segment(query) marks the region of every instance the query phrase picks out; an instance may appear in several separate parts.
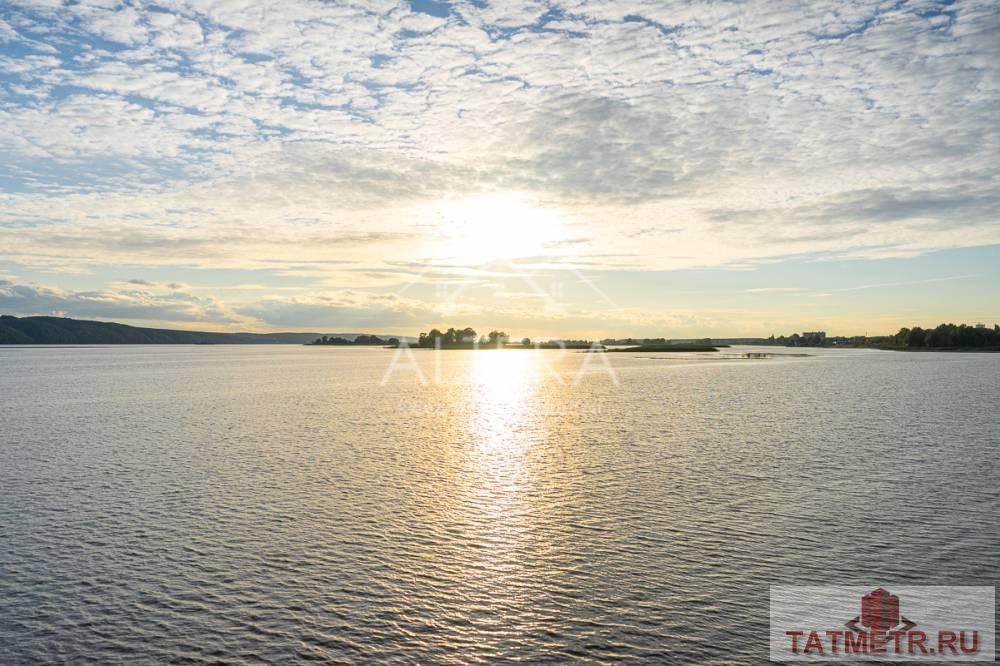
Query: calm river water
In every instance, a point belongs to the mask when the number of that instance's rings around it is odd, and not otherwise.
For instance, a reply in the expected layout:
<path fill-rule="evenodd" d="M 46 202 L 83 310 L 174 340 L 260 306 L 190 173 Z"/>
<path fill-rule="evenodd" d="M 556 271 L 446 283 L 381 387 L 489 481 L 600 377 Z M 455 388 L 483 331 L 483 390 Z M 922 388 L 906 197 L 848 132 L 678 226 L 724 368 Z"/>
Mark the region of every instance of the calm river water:
<path fill-rule="evenodd" d="M 813 350 L 811 357 L 744 358 L 621 354 L 592 356 L 546 351 L 486 351 L 414 352 L 426 385 L 406 357 L 387 376 L 392 350 L 277 346 L 0 348 L 0 662 L 257 662 L 430 663 L 648 660 L 671 663 L 759 663 L 767 658 L 768 585 L 858 584 L 994 585 L 998 572 L 1000 496 L 1000 355 Z"/>

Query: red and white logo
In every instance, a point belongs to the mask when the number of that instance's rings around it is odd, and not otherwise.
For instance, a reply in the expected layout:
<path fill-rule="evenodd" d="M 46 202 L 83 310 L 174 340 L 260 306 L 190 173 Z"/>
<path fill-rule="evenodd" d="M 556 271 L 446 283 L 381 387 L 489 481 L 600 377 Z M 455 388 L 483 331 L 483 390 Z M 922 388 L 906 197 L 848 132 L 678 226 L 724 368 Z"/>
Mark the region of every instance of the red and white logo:
<path fill-rule="evenodd" d="M 886 631 L 900 626 L 902 620 L 903 626 L 901 630 L 905 631 L 917 625 L 899 614 L 899 597 L 880 587 L 862 597 L 861 602 L 861 615 L 855 617 L 844 625 L 856 632 L 862 631 L 857 627 L 859 620 L 863 627 L 875 631 Z"/>
<path fill-rule="evenodd" d="M 780 586 L 771 588 L 771 614 L 770 653 L 772 661 L 820 660 L 993 661 L 995 648 L 995 589 L 991 587 L 943 587 L 933 586 L 896 588 L 898 595 L 883 587 L 869 589 L 849 587 L 802 587 Z M 851 601 L 854 606 L 852 615 L 844 612 Z"/>

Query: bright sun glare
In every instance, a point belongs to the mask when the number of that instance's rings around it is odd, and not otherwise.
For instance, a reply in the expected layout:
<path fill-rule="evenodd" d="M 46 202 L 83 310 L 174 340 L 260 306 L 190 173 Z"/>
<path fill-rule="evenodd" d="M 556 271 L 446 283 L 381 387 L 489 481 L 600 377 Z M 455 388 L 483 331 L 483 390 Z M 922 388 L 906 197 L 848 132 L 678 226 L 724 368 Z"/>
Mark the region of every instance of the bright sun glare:
<path fill-rule="evenodd" d="M 449 258 L 470 264 L 481 264 L 493 261 L 545 255 L 550 248 L 550 244 L 561 237 L 560 214 L 554 209 L 536 206 L 529 197 L 518 193 L 493 193 L 471 197 L 446 205 L 443 210 L 443 229 L 449 240 L 444 251 Z"/>

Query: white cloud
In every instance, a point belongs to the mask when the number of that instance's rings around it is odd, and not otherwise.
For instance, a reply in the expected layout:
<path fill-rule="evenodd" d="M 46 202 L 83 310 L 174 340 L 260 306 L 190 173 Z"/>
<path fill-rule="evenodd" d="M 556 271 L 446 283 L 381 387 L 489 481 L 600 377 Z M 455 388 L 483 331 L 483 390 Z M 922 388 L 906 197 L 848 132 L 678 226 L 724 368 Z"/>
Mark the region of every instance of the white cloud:
<path fill-rule="evenodd" d="M 300 328 L 314 326 L 328 326 L 369 330 L 377 330 L 395 326 L 417 327 L 427 320 L 435 318 L 434 310 L 425 303 L 393 294 L 377 294 L 348 290 L 335 292 L 322 292 L 310 295 L 281 298 L 272 297 L 236 307 L 236 312 L 243 316 L 250 317 L 272 327 Z"/>
<path fill-rule="evenodd" d="M 67 314 L 76 318 L 96 317 L 112 319 L 139 319 L 162 321 L 201 322 L 217 324 L 238 322 L 216 299 L 199 297 L 182 291 L 155 293 L 141 288 L 89 291 L 71 291 L 46 286 L 17 284 L 6 280 L 0 280 L 0 308 L 5 314 L 24 315 L 36 315 Z"/>
<path fill-rule="evenodd" d="M 565 233 L 546 259 L 623 271 L 745 264 L 765 258 L 825 252 L 864 256 L 906 256 L 941 248 L 1000 243 L 996 174 L 1000 165 L 999 8 L 987 0 L 893 4 L 865 2 L 735 3 L 565 0 L 560 2 L 452 3 L 447 17 L 411 11 L 405 2 L 320 3 L 309 0 L 179 0 L 161 4 L 14 2 L 0 21 L 0 257 L 33 266 L 55 262 L 80 270 L 115 263 L 288 271 L 299 261 L 357 261 L 371 270 L 370 283 L 330 263 L 312 273 L 318 287 L 387 284 L 386 268 L 403 261 L 433 264 L 442 201 L 483 192 L 519 190 L 542 205 L 562 211 Z"/>

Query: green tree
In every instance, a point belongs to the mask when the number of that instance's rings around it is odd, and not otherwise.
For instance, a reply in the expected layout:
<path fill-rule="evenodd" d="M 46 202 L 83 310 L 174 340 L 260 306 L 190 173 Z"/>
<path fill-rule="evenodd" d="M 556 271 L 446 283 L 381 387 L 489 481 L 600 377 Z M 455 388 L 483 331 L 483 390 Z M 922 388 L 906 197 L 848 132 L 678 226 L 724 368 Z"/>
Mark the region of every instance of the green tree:
<path fill-rule="evenodd" d="M 420 344 L 423 346 L 428 346 L 432 347 L 438 344 L 443 344 L 444 338 L 444 334 L 438 329 L 435 328 L 426 334 L 424 341 Z"/>

